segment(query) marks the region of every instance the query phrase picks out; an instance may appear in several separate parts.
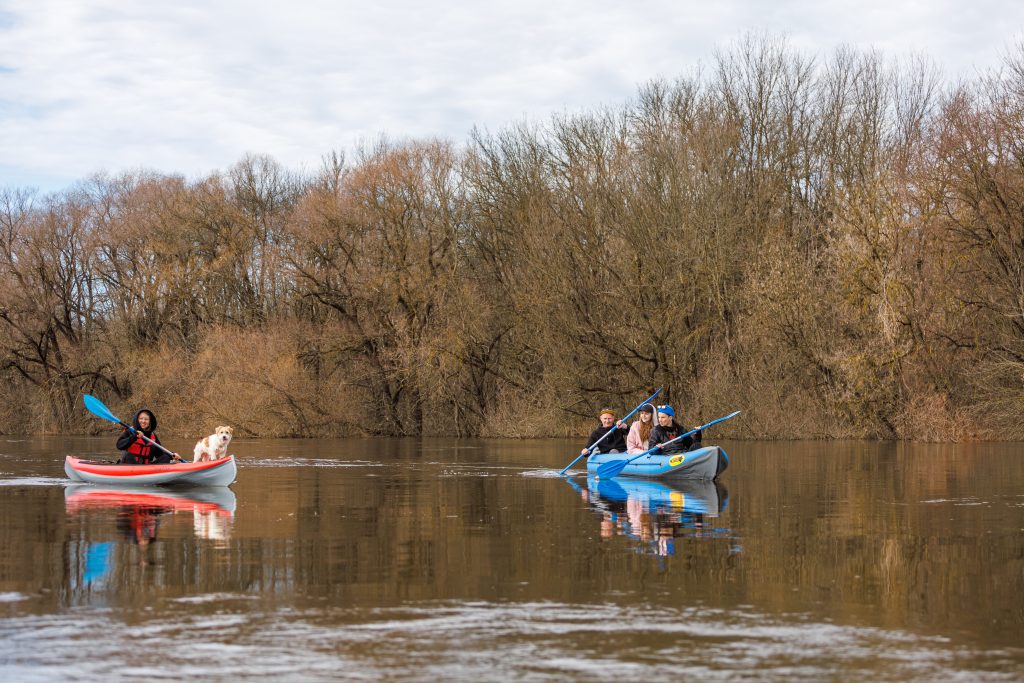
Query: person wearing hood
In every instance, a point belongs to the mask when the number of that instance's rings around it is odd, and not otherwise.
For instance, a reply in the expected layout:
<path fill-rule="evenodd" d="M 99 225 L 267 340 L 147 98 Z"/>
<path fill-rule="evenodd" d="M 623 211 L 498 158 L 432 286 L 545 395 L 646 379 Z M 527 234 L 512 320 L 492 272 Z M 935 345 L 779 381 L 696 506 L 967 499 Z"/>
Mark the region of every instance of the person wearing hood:
<path fill-rule="evenodd" d="M 653 428 L 649 437 L 649 442 L 652 448 L 656 448 L 655 453 L 669 455 L 687 452 L 701 447 L 702 432 L 698 431 L 677 441 L 666 445 L 667 442 L 691 430 L 684 427 L 676 422 L 674 409 L 668 405 L 657 406 L 658 425 Z"/>
<path fill-rule="evenodd" d="M 159 439 L 156 434 L 157 421 L 155 415 L 147 409 L 141 409 L 135 415 L 132 422 L 132 429 L 125 429 L 117 441 L 116 446 L 122 453 L 121 464 L 143 465 L 148 464 L 167 464 L 173 461 L 180 462 L 180 457 L 176 452 L 172 456 L 160 449 L 150 444 L 146 439 L 160 445 Z"/>

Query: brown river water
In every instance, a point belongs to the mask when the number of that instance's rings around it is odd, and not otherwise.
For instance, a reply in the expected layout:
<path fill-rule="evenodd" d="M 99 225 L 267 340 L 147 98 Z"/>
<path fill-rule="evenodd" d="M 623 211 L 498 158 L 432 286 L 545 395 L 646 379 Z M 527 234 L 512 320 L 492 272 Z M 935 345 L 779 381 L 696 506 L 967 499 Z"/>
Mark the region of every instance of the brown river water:
<path fill-rule="evenodd" d="M 563 440 L 234 440 L 230 449 L 239 459 L 238 481 L 229 488 L 121 492 L 68 482 L 63 472 L 64 454 L 112 457 L 112 438 L 0 438 L 0 681 L 254 680 L 261 681 L 403 680 L 779 680 L 1023 680 L 1024 676 L 1024 448 L 1019 444 L 932 445 L 864 442 L 724 442 L 732 464 L 717 483 L 588 480 L 580 462 L 566 479 L 558 475 L 580 446 Z M 169 442 L 184 453 L 190 444 Z"/>

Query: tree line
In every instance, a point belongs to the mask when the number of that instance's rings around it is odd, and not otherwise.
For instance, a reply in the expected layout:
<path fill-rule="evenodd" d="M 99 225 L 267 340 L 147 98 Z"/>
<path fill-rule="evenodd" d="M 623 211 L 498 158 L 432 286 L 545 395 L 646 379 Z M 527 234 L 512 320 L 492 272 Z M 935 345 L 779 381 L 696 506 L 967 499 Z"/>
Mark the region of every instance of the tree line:
<path fill-rule="evenodd" d="M 409 435 L 578 436 L 603 404 L 627 410 L 659 385 L 691 424 L 742 408 L 745 414 L 718 434 L 762 438 L 1020 439 L 1024 383 L 1024 45 L 1011 52 L 999 69 L 952 85 L 924 58 L 895 65 L 877 53 L 841 48 L 823 59 L 803 56 L 778 38 L 744 38 L 694 75 L 644 84 L 628 104 L 472 133 L 463 145 L 443 140 L 379 140 L 348 155 L 329 153 L 314 173 L 293 173 L 268 156 L 248 155 L 229 169 L 198 179 L 144 171 L 91 177 L 62 192 L 42 195 L 24 187 L 0 190 L 0 432 L 77 432 L 98 428 L 81 407 L 82 392 L 95 394 L 126 416 L 143 403 L 155 409 L 166 429 L 200 434 L 221 421 L 253 436 Z"/>

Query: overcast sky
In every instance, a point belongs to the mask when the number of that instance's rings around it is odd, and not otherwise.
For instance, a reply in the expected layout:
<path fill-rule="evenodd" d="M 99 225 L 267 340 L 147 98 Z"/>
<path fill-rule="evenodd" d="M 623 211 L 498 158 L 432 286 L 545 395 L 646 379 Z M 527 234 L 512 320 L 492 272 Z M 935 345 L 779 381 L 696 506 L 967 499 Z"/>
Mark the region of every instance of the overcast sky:
<path fill-rule="evenodd" d="M 750 31 L 785 36 L 795 50 L 825 58 L 839 45 L 878 49 L 894 59 L 921 52 L 931 57 L 950 80 L 996 66 L 1023 36 L 1024 3 L 1001 0 L 770 0 L 495 0 L 480 2 L 336 0 L 0 0 L 0 185 L 58 190 L 97 171 L 118 172 L 142 167 L 193 178 L 230 167 L 247 152 L 269 154 L 292 169 L 315 169 L 327 151 L 348 150 L 383 133 L 393 138 L 441 136 L 463 143 L 473 125 L 495 129 L 525 118 L 543 122 L 553 113 L 624 103 L 649 79 L 688 74 Z"/>

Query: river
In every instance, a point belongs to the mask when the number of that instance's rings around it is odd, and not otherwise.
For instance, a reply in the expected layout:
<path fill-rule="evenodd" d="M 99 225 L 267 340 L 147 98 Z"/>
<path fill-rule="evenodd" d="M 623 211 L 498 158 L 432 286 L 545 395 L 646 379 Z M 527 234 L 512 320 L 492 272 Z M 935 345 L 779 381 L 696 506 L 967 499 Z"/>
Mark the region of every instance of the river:
<path fill-rule="evenodd" d="M 647 680 L 1021 680 L 1024 676 L 1024 459 L 1020 444 L 935 445 L 867 442 L 724 442 L 732 464 L 717 483 L 649 482 L 623 477 L 595 483 L 578 468 L 568 479 L 556 475 L 580 447 L 564 440 L 241 440 L 230 445 L 239 462 L 238 480 L 230 489 L 121 492 L 70 483 L 62 472 L 64 454 L 111 457 L 111 438 L 0 437 L 0 679 L 7 681 L 248 680 Z"/>

